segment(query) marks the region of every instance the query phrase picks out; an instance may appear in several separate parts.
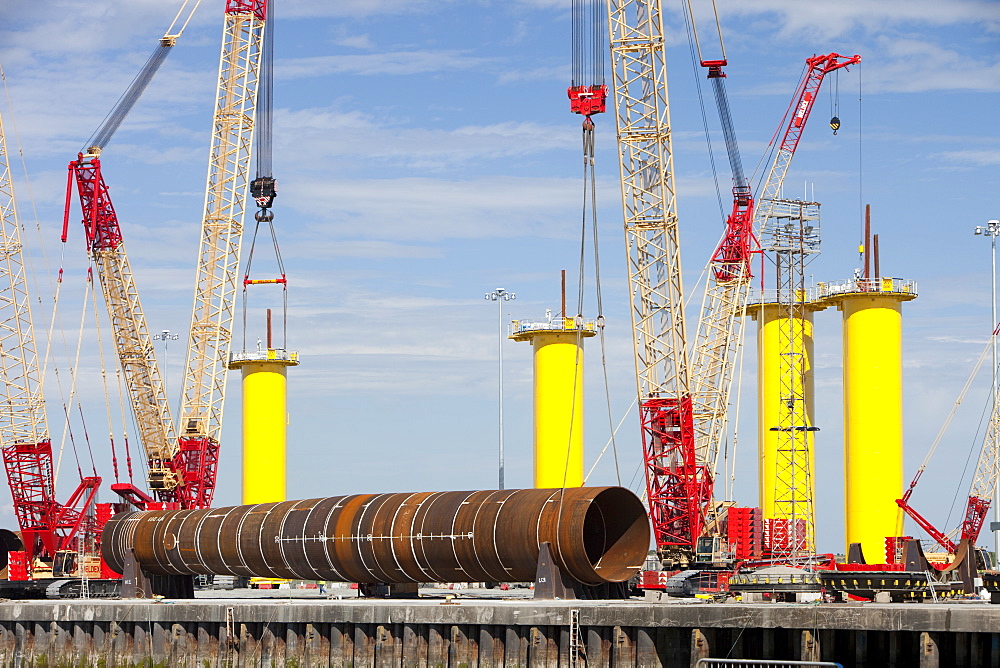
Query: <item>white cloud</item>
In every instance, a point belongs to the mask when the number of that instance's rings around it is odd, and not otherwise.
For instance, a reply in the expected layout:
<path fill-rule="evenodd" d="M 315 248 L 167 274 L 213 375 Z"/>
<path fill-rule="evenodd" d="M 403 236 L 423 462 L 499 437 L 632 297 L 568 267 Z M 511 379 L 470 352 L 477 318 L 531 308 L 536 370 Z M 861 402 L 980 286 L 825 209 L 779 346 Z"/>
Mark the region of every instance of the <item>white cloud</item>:
<path fill-rule="evenodd" d="M 574 232 L 576 223 L 565 216 L 565 212 L 576 210 L 579 204 L 579 182 L 573 179 L 500 176 L 493 178 L 485 177 L 463 180 L 447 180 L 422 177 L 340 180 L 300 177 L 288 190 L 295 209 L 303 212 L 312 219 L 334 223 L 332 234 L 343 235 L 361 229 L 370 238 L 390 239 L 396 241 L 419 240 L 423 242 L 445 239 L 477 239 L 527 235 L 545 237 L 557 237 Z M 611 183 L 604 183 L 598 201 L 613 201 L 617 188 Z"/>
<path fill-rule="evenodd" d="M 340 37 L 335 40 L 336 45 L 353 48 L 370 50 L 376 48 L 370 36 L 366 34 L 361 35 L 353 35 Z"/>
<path fill-rule="evenodd" d="M 498 78 L 498 83 L 503 84 L 509 84 L 524 81 L 553 81 L 564 82 L 569 81 L 571 74 L 569 65 L 551 65 L 527 69 L 513 69 L 502 72 Z"/>
<path fill-rule="evenodd" d="M 467 70 L 481 68 L 488 64 L 498 62 L 496 58 L 476 57 L 462 51 L 454 50 L 427 51 L 415 50 L 411 51 L 380 52 L 369 54 L 342 54 L 281 60 L 275 63 L 275 77 L 283 79 L 315 77 L 338 73 L 362 75 L 408 75 L 447 71 Z"/>
<path fill-rule="evenodd" d="M 412 168 L 435 169 L 463 164 L 472 161 L 533 154 L 552 149 L 568 149 L 576 143 L 576 128 L 569 126 L 551 127 L 528 121 L 511 121 L 482 126 L 468 125 L 450 129 L 440 129 L 427 126 L 408 127 L 400 120 L 381 118 L 359 111 L 338 112 L 333 110 L 312 108 L 294 111 L 281 111 L 276 116 L 276 137 L 283 145 L 276 147 L 275 154 L 294 156 L 293 170 L 299 171 L 310 166 L 325 167 L 333 156 L 362 156 L 366 162 L 381 161 Z"/>
<path fill-rule="evenodd" d="M 724 17 L 753 17 L 763 21 L 770 14 L 780 17 L 776 25 L 780 34 L 801 39 L 826 39 L 842 36 L 853 29 L 880 30 L 889 27 L 910 24 L 940 26 L 963 24 L 983 24 L 994 27 L 1000 24 L 1000 4 L 986 0 L 951 0 L 944 2 L 937 0 L 881 0 L 875 3 L 868 0 L 847 0 L 833 3 L 816 0 L 756 0 L 752 3 L 739 0 L 720 0 L 720 14 Z"/>
<path fill-rule="evenodd" d="M 926 40 L 893 36 L 882 36 L 876 41 L 881 50 L 863 60 L 865 88 L 882 92 L 917 93 L 921 92 L 958 90 L 980 92 L 1000 92 L 1000 58 L 996 52 L 988 54 L 973 65 L 969 61 L 969 55 L 952 48 L 946 48 Z"/>
<path fill-rule="evenodd" d="M 337 239 L 337 240 L 322 241 L 312 240 L 307 242 L 288 244 L 283 252 L 284 256 L 288 258 L 313 259 L 339 257 L 394 259 L 426 259 L 442 257 L 441 249 L 426 246 L 402 244 L 389 241 Z"/>
<path fill-rule="evenodd" d="M 443 7 L 456 1 L 454 0 L 339 0 L 335 2 L 315 2 L 311 0 L 288 0 L 281 4 L 277 18 L 285 17 L 296 18 L 350 17 L 357 18 L 380 15 L 400 15 L 438 11 Z"/>
<path fill-rule="evenodd" d="M 1000 165 L 1000 149 L 970 150 L 950 151 L 942 152 L 933 157 L 939 160 L 961 166 L 974 166 L 978 167 L 994 165 Z"/>

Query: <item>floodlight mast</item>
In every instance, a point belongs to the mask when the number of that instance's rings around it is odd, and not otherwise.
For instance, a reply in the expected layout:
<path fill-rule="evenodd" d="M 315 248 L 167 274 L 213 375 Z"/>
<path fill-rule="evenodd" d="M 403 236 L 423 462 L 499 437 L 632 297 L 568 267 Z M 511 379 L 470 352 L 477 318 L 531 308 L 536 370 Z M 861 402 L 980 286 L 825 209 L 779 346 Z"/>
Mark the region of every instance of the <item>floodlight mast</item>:
<path fill-rule="evenodd" d="M 505 489 L 505 476 L 503 418 L 503 336 L 504 330 L 502 320 L 502 306 L 504 302 L 516 299 L 516 295 L 507 291 L 503 288 L 496 288 L 493 292 L 484 294 L 487 301 L 495 301 L 498 305 L 498 464 L 499 468 L 498 473 L 499 489 Z"/>

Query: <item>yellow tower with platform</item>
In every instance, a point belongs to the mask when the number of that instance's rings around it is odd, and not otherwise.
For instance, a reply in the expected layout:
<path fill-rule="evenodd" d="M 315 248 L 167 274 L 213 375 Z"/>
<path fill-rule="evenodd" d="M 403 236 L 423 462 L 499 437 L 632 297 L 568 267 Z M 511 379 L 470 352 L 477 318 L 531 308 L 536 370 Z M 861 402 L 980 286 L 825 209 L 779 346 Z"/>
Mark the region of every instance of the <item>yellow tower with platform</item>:
<path fill-rule="evenodd" d="M 518 341 L 530 341 L 534 352 L 534 488 L 580 487 L 584 482 L 583 421 L 584 375 L 583 339 L 597 335 L 595 321 L 579 318 L 553 317 L 550 312 L 544 322 L 513 321 L 509 338 Z"/>
<path fill-rule="evenodd" d="M 814 405 L 813 316 L 812 291 L 805 288 L 806 267 L 820 251 L 820 204 L 802 200 L 774 199 L 762 205 L 768 214 L 761 230 L 761 247 L 771 262 L 774 288 L 765 290 L 748 304 L 747 312 L 758 322 L 758 465 L 760 505 L 765 522 L 765 551 L 774 557 L 793 557 L 815 552 L 815 440 Z"/>
<path fill-rule="evenodd" d="M 844 442 L 845 452 L 845 544 L 860 543 L 866 559 L 873 564 L 884 562 L 885 537 L 902 535 L 902 514 L 895 502 L 903 493 L 902 348 L 902 324 L 901 303 L 917 297 L 915 282 L 890 277 L 873 277 L 818 285 L 818 305 L 836 305 L 843 315 Z"/>
<path fill-rule="evenodd" d="M 774 302 L 748 305 L 747 313 L 757 321 L 758 389 L 758 464 L 759 504 L 764 518 L 771 519 L 785 516 L 778 504 L 791 493 L 786 487 L 792 482 L 786 477 L 779 475 L 780 458 L 779 453 L 785 428 L 803 427 L 802 432 L 807 460 L 799 463 L 799 467 L 814 471 L 814 372 L 813 315 L 815 310 L 810 304 L 795 317 L 789 317 L 787 305 Z M 801 374 L 793 374 L 783 379 L 784 357 L 788 355 L 789 340 L 801 341 Z M 788 407 L 789 396 L 802 401 L 799 410 L 804 418 L 801 425 L 786 425 L 792 412 Z M 815 499 L 815 476 L 809 476 L 808 499 Z"/>
<path fill-rule="evenodd" d="M 260 350 L 231 353 L 228 368 L 242 370 L 242 424 L 243 460 L 242 501 L 243 505 L 286 501 L 286 431 L 288 420 L 286 371 L 288 367 L 298 365 L 298 352 L 269 348 Z"/>

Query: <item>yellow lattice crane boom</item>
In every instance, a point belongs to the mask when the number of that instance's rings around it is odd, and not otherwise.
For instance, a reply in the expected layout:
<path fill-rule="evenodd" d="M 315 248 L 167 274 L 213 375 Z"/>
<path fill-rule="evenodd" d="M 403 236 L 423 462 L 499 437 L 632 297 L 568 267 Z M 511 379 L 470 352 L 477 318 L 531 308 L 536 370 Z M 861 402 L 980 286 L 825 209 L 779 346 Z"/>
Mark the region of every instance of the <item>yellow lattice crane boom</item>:
<path fill-rule="evenodd" d="M 115 349 L 128 393 L 140 440 L 148 459 L 148 487 L 162 500 L 173 500 L 176 488 L 183 483 L 183 477 L 172 462 L 178 450 L 176 434 L 154 348 L 124 244 L 121 229 L 102 170 L 100 156 L 175 45 L 199 5 L 200 0 L 184 0 L 173 21 L 138 74 L 99 128 L 87 143 L 87 148 L 69 163 L 62 241 L 66 243 L 74 181 L 81 205 L 88 255 L 95 268 L 111 321 Z M 126 483 L 116 482 L 111 489 L 142 508 L 155 500 L 130 481 Z"/>
<path fill-rule="evenodd" d="M 209 506 L 214 492 L 226 377 L 226 369 L 234 317 L 244 213 L 248 187 L 260 61 L 267 10 L 267 0 L 227 0 L 213 128 L 192 317 L 181 408 L 179 449 L 175 468 L 181 471 L 184 481 L 178 501 L 188 508 Z"/>
<path fill-rule="evenodd" d="M 81 153 L 69 166 L 62 241 L 67 241 L 71 198 L 74 182 L 81 202 L 88 253 L 96 268 L 98 279 L 110 316 L 115 347 L 128 391 L 140 438 L 149 460 L 148 480 L 150 489 L 158 493 L 169 492 L 181 484 L 178 475 L 169 465 L 176 448 L 176 437 L 168 401 L 155 356 L 154 348 L 123 241 L 120 226 L 101 169 L 101 162 L 95 152 Z M 153 500 L 131 483 L 118 483 L 112 486 L 115 491 L 131 501 L 142 504 Z"/>
<path fill-rule="evenodd" d="M 0 443 L 38 443 L 49 440 L 49 435 L 41 389 L 29 299 L 26 281 L 22 244 L 2 120 L 0 118 L 0 374 L 7 393 L 0 405 Z"/>
<path fill-rule="evenodd" d="M 675 191 L 662 10 L 660 0 L 607 0 L 624 223 L 627 249 L 633 331 L 648 500 L 657 548 L 664 563 L 687 563 L 704 526 L 706 506 L 711 498 L 711 472 L 695 457 L 689 372 L 685 334 L 684 305 Z"/>

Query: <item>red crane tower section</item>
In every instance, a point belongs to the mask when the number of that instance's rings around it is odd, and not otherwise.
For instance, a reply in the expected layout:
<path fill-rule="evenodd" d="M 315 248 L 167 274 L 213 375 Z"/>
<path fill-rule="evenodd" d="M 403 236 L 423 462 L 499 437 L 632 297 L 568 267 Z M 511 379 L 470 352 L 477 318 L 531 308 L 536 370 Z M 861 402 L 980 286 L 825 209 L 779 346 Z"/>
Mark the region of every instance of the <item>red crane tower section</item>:
<path fill-rule="evenodd" d="M 90 510 L 94 503 L 101 481 L 101 477 L 84 477 L 67 502 L 63 505 L 56 501 L 52 483 L 54 479 L 51 442 L 47 439 L 38 443 L 17 443 L 3 447 L 2 454 L 12 493 L 14 511 L 21 531 L 21 538 L 30 564 L 36 556 L 53 556 L 58 550 L 75 549 L 74 538 L 82 532 L 87 532 Z"/>
<path fill-rule="evenodd" d="M 13 508 L 19 526 L 26 559 L 22 563 L 26 571 L 37 556 L 54 557 L 57 551 L 76 548 L 74 538 L 92 529 L 94 500 L 101 480 L 98 476 L 83 477 L 66 504 L 56 502 L 51 441 L 49 437 L 39 375 L 20 232 L 2 122 L 0 118 L 0 245 L 4 249 L 0 267 L 0 364 L 4 379 L 3 408 L 0 412 L 0 436 L 2 457 L 12 494 Z"/>

